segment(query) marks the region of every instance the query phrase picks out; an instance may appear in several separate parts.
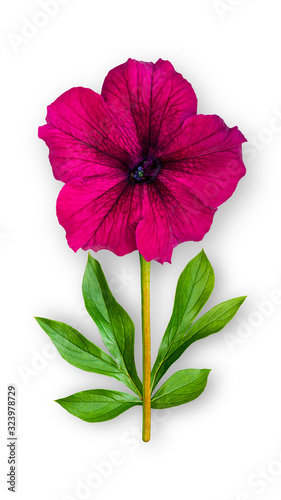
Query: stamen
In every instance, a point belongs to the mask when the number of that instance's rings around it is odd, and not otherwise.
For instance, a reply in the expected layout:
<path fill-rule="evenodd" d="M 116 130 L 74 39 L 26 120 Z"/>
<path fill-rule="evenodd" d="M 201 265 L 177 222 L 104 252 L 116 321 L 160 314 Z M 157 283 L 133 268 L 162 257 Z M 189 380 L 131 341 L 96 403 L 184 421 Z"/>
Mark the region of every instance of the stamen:
<path fill-rule="evenodd" d="M 161 164 L 158 158 L 152 157 L 148 157 L 141 162 L 136 165 L 129 173 L 128 178 L 132 184 L 140 183 L 150 183 L 154 181 L 158 174 L 161 168 Z"/>

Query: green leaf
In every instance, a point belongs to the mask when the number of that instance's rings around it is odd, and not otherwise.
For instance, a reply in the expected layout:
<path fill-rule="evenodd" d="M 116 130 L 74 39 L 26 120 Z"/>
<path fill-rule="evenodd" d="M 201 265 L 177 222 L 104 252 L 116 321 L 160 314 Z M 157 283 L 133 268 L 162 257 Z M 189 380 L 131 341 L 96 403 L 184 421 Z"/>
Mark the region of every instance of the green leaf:
<path fill-rule="evenodd" d="M 185 343 L 188 343 L 187 347 L 196 341 L 204 338 L 210 335 L 218 332 L 223 329 L 230 320 L 234 317 L 238 310 L 245 300 L 247 296 L 241 296 L 221 303 L 216 306 L 206 313 L 193 324 L 188 331 L 185 337 Z"/>
<path fill-rule="evenodd" d="M 126 393 L 100 389 L 83 391 L 55 401 L 73 415 L 87 422 L 100 422 L 112 419 L 134 406 L 143 404 L 140 400 L 134 396 Z"/>
<path fill-rule="evenodd" d="M 182 343 L 185 334 L 192 323 L 208 299 L 214 287 L 214 273 L 212 267 L 203 250 L 197 256 L 188 263 L 179 278 L 177 286 L 173 310 L 170 320 L 160 345 L 156 361 L 153 367 L 151 376 L 152 386 L 154 388 L 160 379 L 168 369 L 167 361 Z M 163 372 L 163 363 L 166 368 Z"/>
<path fill-rule="evenodd" d="M 97 346 L 91 342 L 75 329 L 64 323 L 42 318 L 35 318 L 38 323 L 51 339 L 58 351 L 64 359 L 74 366 L 86 371 L 112 376 L 126 385 L 135 392 L 136 390 L 135 386 L 127 374 L 122 371 L 114 359 Z"/>
<path fill-rule="evenodd" d="M 135 392 L 142 394 L 142 384 L 137 374 L 134 356 L 134 340 L 135 330 L 134 325 L 130 317 L 122 307 L 117 302 L 113 296 L 109 288 L 101 267 L 98 261 L 89 255 L 83 282 L 82 288 L 85 305 L 88 312 L 98 327 L 104 343 L 110 353 L 116 360 L 122 371 L 126 373 L 135 387 Z"/>
<path fill-rule="evenodd" d="M 184 369 L 186 370 L 181 370 L 172 375 L 160 388 L 153 397 L 151 404 L 152 408 L 159 409 L 168 408 L 189 402 L 195 399 L 204 391 L 210 370 L 206 369 L 199 370 L 197 369 Z"/>
<path fill-rule="evenodd" d="M 159 369 L 154 380 L 154 385 L 152 386 L 152 390 L 155 388 L 159 381 L 169 368 L 183 353 L 193 342 L 200 340 L 223 329 L 226 325 L 234 316 L 246 298 L 245 296 L 240 297 L 228 300 L 219 304 L 206 313 L 195 322 L 191 326 L 183 337 L 182 342 L 175 351 L 167 355 Z"/>

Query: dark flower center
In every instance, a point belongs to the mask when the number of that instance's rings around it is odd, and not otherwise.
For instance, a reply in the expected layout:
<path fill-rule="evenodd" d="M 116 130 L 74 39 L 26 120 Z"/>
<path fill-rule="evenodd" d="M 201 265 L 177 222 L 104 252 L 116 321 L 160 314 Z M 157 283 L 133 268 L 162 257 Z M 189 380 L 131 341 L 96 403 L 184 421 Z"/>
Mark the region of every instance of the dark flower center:
<path fill-rule="evenodd" d="M 154 181 L 158 174 L 161 168 L 160 160 L 152 156 L 149 156 L 139 163 L 130 171 L 128 176 L 129 180 L 132 184 L 141 183 L 150 183 Z"/>

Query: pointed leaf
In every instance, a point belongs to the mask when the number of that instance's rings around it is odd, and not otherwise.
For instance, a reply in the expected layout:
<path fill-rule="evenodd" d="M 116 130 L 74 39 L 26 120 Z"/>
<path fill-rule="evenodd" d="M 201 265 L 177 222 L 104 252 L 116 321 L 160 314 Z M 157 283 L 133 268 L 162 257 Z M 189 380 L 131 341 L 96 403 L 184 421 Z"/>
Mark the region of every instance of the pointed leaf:
<path fill-rule="evenodd" d="M 86 270 L 84 276 L 82 288 L 86 309 L 98 327 L 104 343 L 110 353 L 116 360 L 122 370 L 130 377 L 138 392 L 142 394 L 142 385 L 136 370 L 134 355 L 134 336 L 135 332 L 134 325 L 130 317 L 122 307 L 117 302 L 111 293 L 99 262 L 89 255 Z"/>
<path fill-rule="evenodd" d="M 181 370 L 172 375 L 160 388 L 152 398 L 152 408 L 160 409 L 167 408 L 187 403 L 195 399 L 204 391 L 210 370 L 204 369 L 200 370 L 196 369 L 187 369 L 185 370 Z"/>
<path fill-rule="evenodd" d="M 204 338 L 210 335 L 218 332 L 223 329 L 230 320 L 234 317 L 238 310 L 245 300 L 247 296 L 242 296 L 236 298 L 225 301 L 219 304 L 206 313 L 200 318 L 192 324 L 185 337 L 185 341 L 189 345 L 196 341 Z"/>
<path fill-rule="evenodd" d="M 73 415 L 87 422 L 100 422 L 112 419 L 134 406 L 142 404 L 141 400 L 132 395 L 126 393 L 100 389 L 94 389 L 80 392 L 55 401 Z"/>
<path fill-rule="evenodd" d="M 137 393 L 135 386 L 127 374 L 122 371 L 114 359 L 97 346 L 91 342 L 75 329 L 64 323 L 42 318 L 35 318 L 38 323 L 51 339 L 58 351 L 64 359 L 74 366 L 86 371 L 112 376 L 126 385 L 132 390 Z"/>
<path fill-rule="evenodd" d="M 192 325 L 183 337 L 182 342 L 174 352 L 168 354 L 159 368 L 153 381 L 152 391 L 155 388 L 159 381 L 169 368 L 183 353 L 193 342 L 202 339 L 223 329 L 226 325 L 234 316 L 244 301 L 246 296 L 240 297 L 228 300 L 219 304 L 206 313 L 194 323 Z"/>
<path fill-rule="evenodd" d="M 162 365 L 182 343 L 184 335 L 208 299 L 214 287 L 214 273 L 212 267 L 203 250 L 189 262 L 180 276 L 178 281 L 172 315 L 159 348 L 158 355 L 152 370 L 151 378 L 153 387 L 155 387 L 155 379 L 160 380 L 158 373 Z"/>

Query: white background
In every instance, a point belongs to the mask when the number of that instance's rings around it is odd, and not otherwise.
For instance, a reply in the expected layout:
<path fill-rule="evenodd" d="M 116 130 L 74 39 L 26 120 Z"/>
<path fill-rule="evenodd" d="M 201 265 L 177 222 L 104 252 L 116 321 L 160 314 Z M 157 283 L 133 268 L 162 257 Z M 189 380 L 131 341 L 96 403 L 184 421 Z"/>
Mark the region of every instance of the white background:
<path fill-rule="evenodd" d="M 7 470 L 6 392 L 8 384 L 16 384 L 18 391 L 18 499 L 23 500 L 139 499 L 146 498 L 207 500 L 277 500 L 281 491 L 280 387 L 281 375 L 280 351 L 281 347 L 280 189 L 281 83 L 280 56 L 280 2 L 276 0 L 169 1 L 159 0 L 57 1 L 55 13 L 42 15 L 44 1 L 12 0 L 1 5 L 3 55 L 1 67 L 1 187 L 0 255 L 1 277 L 1 426 L 1 498 L 10 498 L 5 481 Z M 182 244 L 174 250 L 172 265 L 152 264 L 152 348 L 154 357 L 171 312 L 177 278 L 184 266 L 203 246 L 215 270 L 216 286 L 208 306 L 245 293 L 249 297 L 237 315 L 224 331 L 192 346 L 168 373 L 184 368 L 212 368 L 206 392 L 193 403 L 154 414 L 152 441 L 146 445 L 139 440 L 141 408 L 134 408 L 109 423 L 87 424 L 69 414 L 52 400 L 94 387 L 122 390 L 123 386 L 113 379 L 81 371 L 69 365 L 55 353 L 50 342 L 32 317 L 37 315 L 68 322 L 101 346 L 97 329 L 89 320 L 82 303 L 81 282 L 87 256 L 82 250 L 75 254 L 68 247 L 55 215 L 55 200 L 62 185 L 53 179 L 45 144 L 37 138 L 37 127 L 44 123 L 46 106 L 67 89 L 79 85 L 100 91 L 104 77 L 111 68 L 126 61 L 128 57 L 155 62 L 159 57 L 169 60 L 193 85 L 199 101 L 199 112 L 220 114 L 229 126 L 238 125 L 249 141 L 244 149 L 247 172 L 232 198 L 218 210 L 212 228 L 202 242 Z M 141 369 L 140 302 L 137 252 L 121 258 L 103 250 L 97 255 L 119 302 L 128 310 L 136 324 L 136 363 Z"/>

